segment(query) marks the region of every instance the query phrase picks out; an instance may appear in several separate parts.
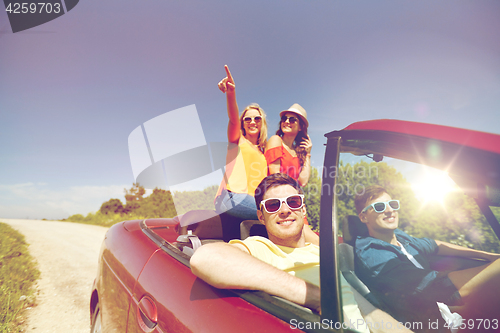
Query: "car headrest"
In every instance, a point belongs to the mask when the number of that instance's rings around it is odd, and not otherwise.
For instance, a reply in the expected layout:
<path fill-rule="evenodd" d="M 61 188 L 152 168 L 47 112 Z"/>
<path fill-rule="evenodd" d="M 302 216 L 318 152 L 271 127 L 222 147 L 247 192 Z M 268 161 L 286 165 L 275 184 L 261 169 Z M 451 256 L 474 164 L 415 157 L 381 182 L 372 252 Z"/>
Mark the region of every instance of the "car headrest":
<path fill-rule="evenodd" d="M 251 236 L 261 236 L 267 238 L 268 238 L 267 230 L 265 227 L 265 225 L 261 224 L 259 220 L 246 220 L 241 222 L 240 227 L 240 231 L 241 239 L 243 240 Z"/>
<path fill-rule="evenodd" d="M 347 215 L 343 220 L 343 224 L 342 228 L 343 234 L 343 241 L 347 243 L 353 247 L 357 236 L 365 237 L 369 235 L 368 229 L 364 223 L 360 221 L 359 217 L 355 215 Z"/>

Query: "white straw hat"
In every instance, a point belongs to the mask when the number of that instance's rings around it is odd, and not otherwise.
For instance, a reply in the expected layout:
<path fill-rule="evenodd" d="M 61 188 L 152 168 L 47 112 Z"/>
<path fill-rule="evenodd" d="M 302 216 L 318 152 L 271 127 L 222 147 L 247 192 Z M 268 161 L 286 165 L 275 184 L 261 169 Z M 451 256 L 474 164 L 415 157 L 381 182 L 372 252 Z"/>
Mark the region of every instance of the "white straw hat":
<path fill-rule="evenodd" d="M 289 112 L 295 113 L 296 114 L 302 119 L 306 126 L 307 128 L 309 124 L 307 118 L 307 113 L 303 107 L 297 103 L 295 103 L 289 108 L 280 112 L 280 118 L 282 117 L 284 113 Z"/>

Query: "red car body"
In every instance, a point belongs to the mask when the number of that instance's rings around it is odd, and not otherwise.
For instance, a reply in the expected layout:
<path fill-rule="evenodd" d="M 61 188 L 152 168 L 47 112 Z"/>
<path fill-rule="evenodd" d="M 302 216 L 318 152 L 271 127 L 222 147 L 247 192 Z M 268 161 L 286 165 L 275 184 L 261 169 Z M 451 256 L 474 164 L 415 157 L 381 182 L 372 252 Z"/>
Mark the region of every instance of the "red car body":
<path fill-rule="evenodd" d="M 317 314 L 261 292 L 222 290 L 212 287 L 192 274 L 189 265 L 189 256 L 181 251 L 177 240 L 180 234 L 179 219 L 152 219 L 121 222 L 111 227 L 104 240 L 90 303 L 91 324 L 94 331 L 127 333 L 144 332 L 296 332 L 301 330 L 311 332 L 327 330 L 340 331 L 335 324 L 342 321 L 336 250 L 338 239 L 330 236 L 337 233 L 337 218 L 333 214 L 335 192 L 324 189 L 335 187 L 335 174 L 323 172 L 320 222 L 321 234 L 321 269 L 322 315 Z M 477 198 L 478 204 L 498 237 L 500 230 L 498 222 L 488 209 L 489 205 L 498 205 L 494 193 L 500 189 L 500 135 L 460 129 L 450 127 L 394 120 L 376 120 L 355 123 L 342 130 L 326 134 L 328 141 L 325 156 L 325 170 L 338 166 L 340 152 L 348 152 L 358 155 L 372 154 L 374 161 L 386 156 L 428 165 L 448 171 L 452 178 L 467 180 L 467 184 L 475 184 L 474 188 L 465 187 L 464 191 Z M 314 322 L 321 323 L 313 327 Z"/>
<path fill-rule="evenodd" d="M 256 331 L 263 332 L 269 329 L 275 332 L 290 330 L 290 325 L 256 306 L 251 304 L 232 291 L 213 288 L 192 274 L 188 264 L 189 258 L 169 243 L 175 244 L 178 236 L 177 229 L 178 222 L 173 219 L 152 219 L 144 221 L 127 221 L 114 225 L 107 233 L 103 248 L 91 303 L 93 317 L 96 311 L 95 307 L 98 302 L 101 315 L 102 332 L 247 332 Z M 158 239 L 152 239 L 144 231 L 149 230 Z M 153 324 L 148 327 L 148 320 Z"/>

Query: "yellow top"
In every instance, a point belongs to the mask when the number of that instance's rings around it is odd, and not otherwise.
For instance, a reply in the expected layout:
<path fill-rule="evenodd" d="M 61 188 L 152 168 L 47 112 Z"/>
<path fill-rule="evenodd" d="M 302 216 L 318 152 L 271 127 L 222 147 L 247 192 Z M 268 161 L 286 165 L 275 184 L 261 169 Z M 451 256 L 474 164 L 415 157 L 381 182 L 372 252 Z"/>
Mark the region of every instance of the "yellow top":
<path fill-rule="evenodd" d="M 231 192 L 240 193 L 245 193 L 253 196 L 257 187 L 260 183 L 267 175 L 268 169 L 266 160 L 263 153 L 254 149 L 246 139 L 242 136 L 239 141 L 238 146 L 235 145 L 228 149 L 226 160 L 226 172 L 217 195 L 219 195 L 224 187 Z"/>
<path fill-rule="evenodd" d="M 305 247 L 293 248 L 277 245 L 268 239 L 260 236 L 249 237 L 242 241 L 234 239 L 229 242 L 231 244 L 237 243 L 245 246 L 251 255 L 273 266 L 311 283 L 315 285 L 319 286 L 319 246 L 307 242 Z M 342 305 L 344 316 L 344 322 L 361 332 L 369 332 L 368 326 L 364 322 L 353 293 L 349 284 L 340 273 L 342 300 Z"/>

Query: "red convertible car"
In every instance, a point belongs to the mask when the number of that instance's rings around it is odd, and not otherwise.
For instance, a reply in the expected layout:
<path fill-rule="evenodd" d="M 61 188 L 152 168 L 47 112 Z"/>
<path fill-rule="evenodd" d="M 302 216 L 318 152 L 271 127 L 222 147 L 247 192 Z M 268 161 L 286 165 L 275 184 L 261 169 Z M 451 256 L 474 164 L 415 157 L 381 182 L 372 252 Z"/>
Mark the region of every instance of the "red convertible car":
<path fill-rule="evenodd" d="M 334 190 L 341 175 L 338 171 L 342 161 L 361 159 L 378 162 L 383 160 L 402 171 L 409 170 L 414 176 L 416 167 L 423 165 L 446 171 L 466 195 L 474 199 L 497 240 L 500 235 L 499 213 L 500 199 L 500 135 L 429 124 L 392 120 L 374 120 L 355 123 L 341 130 L 328 133 L 322 178 L 320 213 L 320 241 L 322 310 L 319 314 L 263 292 L 235 290 L 220 290 L 209 285 L 192 274 L 189 261 L 193 251 L 204 244 L 263 233 L 262 225 L 234 220 L 223 214 L 219 216 L 211 211 L 192 211 L 178 217 L 125 221 L 112 226 L 106 234 L 99 259 L 98 272 L 92 290 L 90 305 L 91 332 L 115 332 L 119 333 L 146 332 L 307 332 L 330 331 L 357 332 L 351 328 L 342 327 L 342 302 L 339 290 L 339 274 L 344 274 L 353 287 L 369 300 L 371 295 L 356 278 L 349 258 L 351 249 L 346 245 L 355 229 L 347 216 L 336 216 L 339 191 Z M 443 267 L 470 267 L 477 264 L 474 260 L 453 258 L 438 258 L 437 265 Z M 411 167 L 400 167 L 400 162 L 410 163 Z M 342 233 L 341 219 L 345 220 Z"/>

